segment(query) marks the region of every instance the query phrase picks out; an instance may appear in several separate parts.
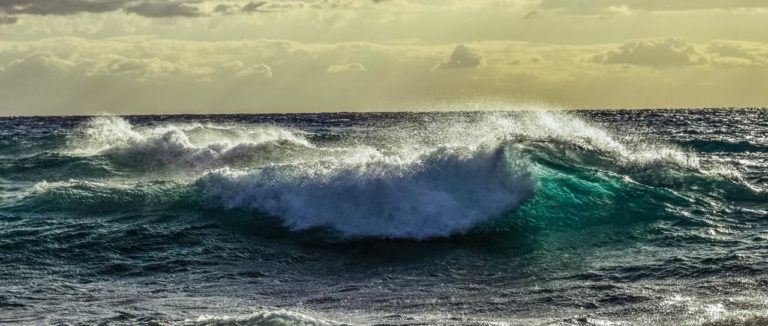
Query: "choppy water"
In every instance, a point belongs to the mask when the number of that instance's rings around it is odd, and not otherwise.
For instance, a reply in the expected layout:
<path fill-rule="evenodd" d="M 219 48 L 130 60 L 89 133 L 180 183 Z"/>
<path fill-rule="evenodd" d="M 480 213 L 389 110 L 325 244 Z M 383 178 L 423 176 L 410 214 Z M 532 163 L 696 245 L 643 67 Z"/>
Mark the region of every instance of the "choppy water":
<path fill-rule="evenodd" d="M 687 325 L 768 325 L 768 111 L 758 110 L 431 113 L 47 118 L 0 118 L 0 323 L 107 324 L 334 324 Z"/>

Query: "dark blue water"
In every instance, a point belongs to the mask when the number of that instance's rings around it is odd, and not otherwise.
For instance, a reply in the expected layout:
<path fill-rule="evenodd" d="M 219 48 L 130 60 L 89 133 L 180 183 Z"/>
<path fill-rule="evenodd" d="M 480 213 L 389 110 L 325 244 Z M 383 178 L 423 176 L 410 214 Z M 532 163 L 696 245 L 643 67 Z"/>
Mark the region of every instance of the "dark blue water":
<path fill-rule="evenodd" d="M 168 324 L 215 325 L 334 324 L 687 325 L 768 325 L 768 110 L 712 110 L 351 114 L 0 118 L 0 324 Z"/>

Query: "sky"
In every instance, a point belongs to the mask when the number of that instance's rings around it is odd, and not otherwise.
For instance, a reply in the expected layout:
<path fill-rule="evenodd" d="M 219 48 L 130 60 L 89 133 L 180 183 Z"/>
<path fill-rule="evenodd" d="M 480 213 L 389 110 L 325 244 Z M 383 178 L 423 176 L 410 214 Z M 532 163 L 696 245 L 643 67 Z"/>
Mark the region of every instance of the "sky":
<path fill-rule="evenodd" d="M 640 108 L 768 107 L 768 1 L 759 0 L 247 0 L 0 0 L 0 115 L 68 115 L 101 113 L 136 114 L 435 110 L 496 110 L 543 107 L 587 109 Z"/>

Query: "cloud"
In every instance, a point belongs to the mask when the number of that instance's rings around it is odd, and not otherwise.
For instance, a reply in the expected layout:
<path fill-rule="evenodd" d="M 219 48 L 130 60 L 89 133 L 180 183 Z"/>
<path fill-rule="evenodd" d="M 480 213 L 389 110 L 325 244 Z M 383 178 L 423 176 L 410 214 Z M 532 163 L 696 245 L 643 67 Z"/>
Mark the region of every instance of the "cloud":
<path fill-rule="evenodd" d="M 137 14 L 142 16 L 154 18 L 171 17 L 192 17 L 201 16 L 202 14 L 196 6 L 181 2 L 157 1 L 149 1 L 136 4 L 125 8 L 125 12 Z"/>
<path fill-rule="evenodd" d="M 361 1 L 351 0 L 261 0 L 248 1 L 240 0 L 0 0 L 0 14 L 15 15 L 23 14 L 44 16 L 49 15 L 70 15 L 80 13 L 104 13 L 118 11 L 123 11 L 151 18 L 174 17 L 193 17 L 204 16 L 211 13 L 224 14 L 248 14 L 258 12 L 277 12 L 303 8 L 326 9 L 341 9 L 360 8 L 364 6 Z"/>
<path fill-rule="evenodd" d="M 469 48 L 464 45 L 457 45 L 454 49 L 449 59 L 446 60 L 436 66 L 437 69 L 449 69 L 472 68 L 476 67 L 481 65 L 483 61 L 483 57 L 480 55 L 472 52 Z"/>
<path fill-rule="evenodd" d="M 765 47 L 761 44 L 733 41 L 712 41 L 707 45 L 706 50 L 709 53 L 715 54 L 721 57 L 729 57 L 745 59 L 753 61 L 762 60 L 766 58 L 761 58 L 759 53 L 765 51 Z"/>
<path fill-rule="evenodd" d="M 69 60 L 60 58 L 50 52 L 37 52 L 30 54 L 26 57 L 14 60 L 7 65 L 4 70 L 5 73 L 15 77 L 24 76 L 37 76 L 60 75 L 64 75 L 78 72 L 79 68 L 77 64 Z"/>
<path fill-rule="evenodd" d="M 267 2 L 265 1 L 252 1 L 241 7 L 241 11 L 244 12 L 252 12 L 259 11 L 259 7 L 260 8 L 267 4 Z"/>
<path fill-rule="evenodd" d="M 297 0 L 293 1 L 276 1 L 250 1 L 242 5 L 240 5 L 233 3 L 220 3 L 213 8 L 213 13 L 229 15 L 241 14 L 244 15 L 256 13 L 268 13 L 281 12 L 296 9 L 304 8 L 309 5 L 313 8 L 318 9 L 322 8 L 322 4 L 312 2 L 308 0 L 306 1 Z"/>
<path fill-rule="evenodd" d="M 14 24 L 18 22 L 18 18 L 17 17 L 9 16 L 0 16 L 0 25 L 9 24 Z"/>
<path fill-rule="evenodd" d="M 534 10 L 529 12 L 523 16 L 523 19 L 529 19 L 533 18 L 539 14 L 539 12 Z"/>
<path fill-rule="evenodd" d="M 233 13 L 234 9 L 234 6 L 229 4 L 219 4 L 214 8 L 213 12 L 218 13 L 228 14 Z"/>
<path fill-rule="evenodd" d="M 668 67 L 694 65 L 704 63 L 704 58 L 697 51 L 694 46 L 684 39 L 670 37 L 666 38 L 635 40 L 629 41 L 623 44 L 617 49 L 613 50 L 594 56 L 593 61 L 597 63 L 608 64 L 626 64 L 642 66 L 661 67 Z"/>
<path fill-rule="evenodd" d="M 0 0 L 0 12 L 4 12 L 8 14 L 56 15 L 68 15 L 83 12 L 90 12 L 94 13 L 114 11 L 124 7 L 124 6 L 133 1 L 125 0 L 57 0 L 53 1 L 49 0 Z"/>
<path fill-rule="evenodd" d="M 350 64 L 333 65 L 329 66 L 326 71 L 329 73 L 334 73 L 355 72 L 363 72 L 368 70 L 362 63 L 348 63 Z"/>
<path fill-rule="evenodd" d="M 153 18 L 179 16 L 190 17 L 202 15 L 196 5 L 200 0 L 175 1 L 157 0 L 148 1 L 128 0 L 0 0 L 0 12 L 12 15 L 22 14 L 33 15 L 70 15 L 80 13 L 102 13 L 123 10 L 127 12 Z"/>
<path fill-rule="evenodd" d="M 720 40 L 709 42 L 704 50 L 710 55 L 712 63 L 717 66 L 730 67 L 757 68 L 768 64 L 768 47 L 761 43 L 734 41 L 729 41 Z"/>
<path fill-rule="evenodd" d="M 235 74 L 236 77 L 241 79 L 258 78 L 273 78 L 272 69 L 270 66 L 266 64 L 261 63 L 254 65 L 245 68 L 245 69 L 241 70 Z"/>
<path fill-rule="evenodd" d="M 43 76 L 57 76 L 74 79 L 88 77 L 126 77 L 138 81 L 153 81 L 174 79 L 183 80 L 193 80 L 209 76 L 215 71 L 212 64 L 196 64 L 185 60 L 155 57 L 142 57 L 129 53 L 127 57 L 116 48 L 102 48 L 99 57 L 94 57 L 92 52 L 87 57 L 69 56 L 58 53 L 60 49 L 50 49 L 46 51 L 37 51 L 10 62 L 3 68 L 4 72 L 16 78 L 29 78 Z M 88 48 L 80 51 L 90 52 Z"/>

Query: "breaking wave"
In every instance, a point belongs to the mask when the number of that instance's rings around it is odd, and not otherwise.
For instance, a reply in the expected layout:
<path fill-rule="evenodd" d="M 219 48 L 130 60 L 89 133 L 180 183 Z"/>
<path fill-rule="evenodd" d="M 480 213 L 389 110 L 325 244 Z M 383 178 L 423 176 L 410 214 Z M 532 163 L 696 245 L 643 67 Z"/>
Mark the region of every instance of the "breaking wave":
<path fill-rule="evenodd" d="M 278 217 L 289 230 L 327 229 L 344 238 L 386 238 L 427 239 L 467 233 L 481 225 L 503 225 L 513 219 L 521 221 L 535 219 L 557 225 L 574 221 L 582 223 L 656 211 L 692 210 L 691 205 L 706 205 L 706 201 L 764 200 L 765 192 L 744 182 L 736 171 L 725 166 L 704 165 L 695 153 L 675 146 L 615 134 L 570 115 L 548 112 L 454 117 L 446 120 L 410 122 L 342 135 L 335 141 L 310 141 L 310 132 L 265 125 L 243 124 L 171 124 L 137 127 L 122 118 L 111 116 L 93 117 L 69 136 L 61 155 L 92 163 L 106 160 L 109 173 L 103 177 L 40 182 L 19 199 L 2 205 L 36 210 L 106 211 L 135 207 L 166 209 L 177 207 L 250 211 Z M 621 213 L 604 209 L 624 207 Z"/>
<path fill-rule="evenodd" d="M 79 155 L 99 155 L 106 156 L 117 164 L 136 168 L 145 171 L 160 168 L 189 168 L 200 170 L 223 166 L 243 166 L 249 164 L 272 163 L 291 159 L 293 153 L 313 147 L 299 132 L 268 126 L 243 128 L 244 127 L 194 124 L 184 125 L 170 125 L 151 128 L 135 128 L 122 118 L 114 116 L 100 116 L 89 120 L 70 140 L 69 152 Z"/>
<path fill-rule="evenodd" d="M 200 180 L 206 198 L 227 208 L 252 208 L 283 218 L 286 226 L 297 231 L 317 227 L 328 227 L 350 237 L 388 237 L 421 239 L 463 233 L 477 225 L 516 207 L 533 193 L 533 182 L 526 172 L 515 169 L 504 147 L 474 148 L 441 148 L 410 161 L 385 156 L 362 162 L 317 162 L 266 167 L 254 172 L 219 171 L 211 173 Z"/>

